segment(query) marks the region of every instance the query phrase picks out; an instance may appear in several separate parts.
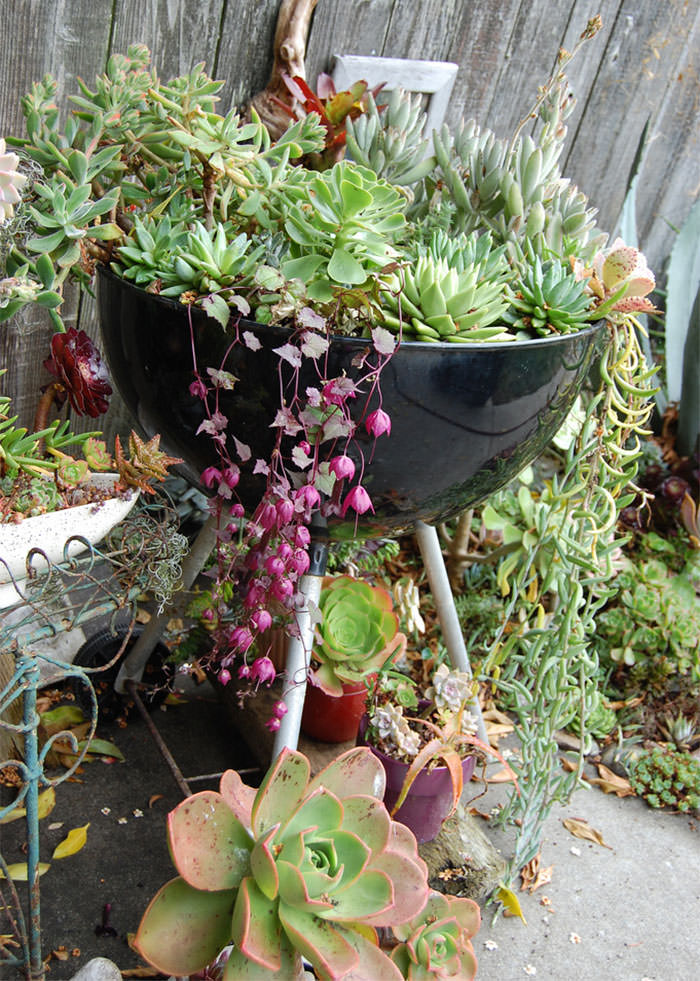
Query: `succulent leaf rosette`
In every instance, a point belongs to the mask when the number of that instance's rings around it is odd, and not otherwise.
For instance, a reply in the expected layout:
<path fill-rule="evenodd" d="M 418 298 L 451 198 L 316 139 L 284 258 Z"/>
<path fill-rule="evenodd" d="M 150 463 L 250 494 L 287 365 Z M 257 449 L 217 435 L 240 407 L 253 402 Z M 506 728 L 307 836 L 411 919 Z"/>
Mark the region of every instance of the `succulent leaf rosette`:
<path fill-rule="evenodd" d="M 408 981 L 423 981 L 453 978 L 462 981 L 470 981 L 476 976 L 477 964 L 471 940 L 480 927 L 480 907 L 472 900 L 431 892 L 428 902 L 420 915 L 408 923 L 394 929 L 394 934 L 401 942 L 392 950 L 391 957 Z"/>
<path fill-rule="evenodd" d="M 415 838 L 404 826 L 392 821 L 381 801 L 385 781 L 383 768 L 367 748 L 348 750 L 311 780 L 309 760 L 299 752 L 283 749 L 257 792 L 245 785 L 235 771 L 228 771 L 221 780 L 220 792 L 204 791 L 186 799 L 168 816 L 169 845 L 179 876 L 162 887 L 147 908 L 137 933 L 136 947 L 147 961 L 166 974 L 190 975 L 214 961 L 225 946 L 233 944 L 223 980 L 293 978 L 301 953 L 321 979 L 401 979 L 399 968 L 379 948 L 374 927 L 409 923 L 423 910 L 428 896 L 427 869 L 418 855 Z"/>
<path fill-rule="evenodd" d="M 358 683 L 378 670 L 406 644 L 405 635 L 398 630 L 398 619 L 393 610 L 392 597 L 387 590 L 349 576 L 340 576 L 329 581 L 322 591 L 319 603 L 322 619 L 316 630 L 316 639 L 313 650 L 313 658 L 319 665 L 313 674 L 313 681 L 326 693 L 333 696 L 342 696 L 342 684 Z"/>

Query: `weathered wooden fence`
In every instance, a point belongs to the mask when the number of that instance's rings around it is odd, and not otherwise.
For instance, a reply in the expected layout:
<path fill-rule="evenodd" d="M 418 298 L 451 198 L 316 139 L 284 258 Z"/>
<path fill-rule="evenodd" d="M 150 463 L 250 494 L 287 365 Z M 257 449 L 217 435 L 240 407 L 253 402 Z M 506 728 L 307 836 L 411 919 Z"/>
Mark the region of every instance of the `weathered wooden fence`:
<path fill-rule="evenodd" d="M 550 72 L 560 47 L 571 48 L 590 16 L 600 12 L 604 28 L 571 65 L 569 75 L 579 103 L 569 122 L 569 143 L 563 169 L 601 211 L 601 225 L 613 229 L 623 201 L 627 179 L 644 124 L 649 119 L 649 141 L 638 192 L 639 239 L 653 267 L 661 271 L 676 232 L 700 191 L 699 102 L 700 3 L 696 0 L 497 0 L 319 0 L 312 22 L 307 50 L 307 74 L 310 79 L 331 66 L 333 53 L 454 61 L 459 67 L 447 120 L 471 116 L 507 136 L 532 103 L 538 85 Z M 183 73 L 202 60 L 217 77 L 228 79 L 221 105 L 242 105 L 268 82 L 278 0 L 0 0 L 0 21 L 5 41 L 0 67 L 0 136 L 22 132 L 20 97 L 47 71 L 59 79 L 61 95 L 75 90 L 76 76 L 90 81 L 104 69 L 107 57 L 138 41 L 147 44 L 162 78 Z M 0 337 L 0 361 L 11 369 L 6 391 L 32 390 L 39 377 L 31 374 L 39 355 L 10 336 Z M 81 325 L 94 332 L 92 306 L 84 302 L 79 312 Z"/>

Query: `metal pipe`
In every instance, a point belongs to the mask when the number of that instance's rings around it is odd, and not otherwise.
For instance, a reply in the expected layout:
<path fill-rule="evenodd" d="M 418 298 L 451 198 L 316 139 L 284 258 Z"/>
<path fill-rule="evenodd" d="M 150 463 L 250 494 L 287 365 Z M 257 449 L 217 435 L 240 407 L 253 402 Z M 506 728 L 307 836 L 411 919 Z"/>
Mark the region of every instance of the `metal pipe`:
<path fill-rule="evenodd" d="M 435 602 L 444 640 L 452 666 L 472 677 L 472 672 L 467 653 L 461 626 L 458 617 L 437 531 L 435 527 L 418 521 L 415 527 L 415 533 L 429 582 L 432 595 Z M 488 745 L 488 738 L 478 699 L 476 694 L 468 706 L 476 719 L 478 738 Z"/>
<path fill-rule="evenodd" d="M 297 614 L 299 637 L 288 637 L 285 670 L 285 685 L 283 689 L 283 699 L 287 708 L 275 736 L 272 759 L 276 759 L 283 748 L 296 749 L 298 745 L 314 631 L 310 607 L 311 603 L 318 605 L 324 575 L 326 571 L 328 552 L 328 540 L 325 524 L 312 522 L 310 528 L 312 539 L 310 546 L 310 565 L 307 574 L 302 577 L 300 591 L 304 597 L 304 604 Z"/>
<path fill-rule="evenodd" d="M 133 699 L 135 705 L 171 772 L 185 798 L 191 796 L 192 791 L 189 785 L 152 720 L 138 693 L 136 682 L 130 679 L 125 682 L 128 695 Z"/>

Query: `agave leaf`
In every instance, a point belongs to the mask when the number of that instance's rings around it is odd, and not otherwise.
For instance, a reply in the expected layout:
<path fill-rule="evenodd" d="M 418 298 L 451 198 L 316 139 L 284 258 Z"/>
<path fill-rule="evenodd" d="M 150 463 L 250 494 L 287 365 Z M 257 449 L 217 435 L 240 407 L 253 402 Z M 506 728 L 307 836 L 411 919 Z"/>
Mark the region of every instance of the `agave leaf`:
<path fill-rule="evenodd" d="M 270 970 L 255 962 L 234 948 L 227 960 L 222 981 L 288 981 L 299 976 L 299 967 L 300 959 L 282 933 L 280 967 L 276 970 Z"/>
<path fill-rule="evenodd" d="M 280 950 L 280 928 L 275 909 L 278 901 L 266 898 L 252 878 L 246 877 L 242 882 L 237 894 L 233 913 L 231 929 L 231 938 L 241 952 L 252 961 L 270 971 L 279 971 L 281 963 Z"/>
<path fill-rule="evenodd" d="M 672 248 L 668 270 L 665 333 L 665 353 L 667 376 L 668 397 L 670 401 L 680 401 L 682 393 L 683 358 L 686 336 L 693 306 L 700 282 L 700 201 L 696 201 Z"/>
<path fill-rule="evenodd" d="M 294 835 L 309 828 L 315 828 L 321 831 L 338 828 L 341 823 L 343 815 L 343 808 L 339 798 L 323 787 L 316 789 L 303 800 L 298 808 L 283 826 L 282 836 Z"/>
<path fill-rule="evenodd" d="M 327 912 L 321 911 L 316 914 L 322 918 L 326 917 L 335 921 L 353 921 L 368 915 L 381 914 L 392 906 L 394 895 L 394 888 L 384 872 L 374 869 L 364 871 L 348 888 L 334 891 L 333 904 Z"/>
<path fill-rule="evenodd" d="M 395 892 L 393 907 L 376 914 L 368 914 L 363 917 L 364 922 L 373 926 L 391 926 L 405 922 L 420 913 L 426 902 L 426 889 L 427 867 L 417 853 L 416 839 L 409 829 L 397 822 L 392 823 L 392 840 L 389 849 L 373 857 L 372 868 L 385 873 L 392 882 L 400 882 L 401 888 Z"/>
<path fill-rule="evenodd" d="M 416 778 L 431 761 L 440 759 L 449 770 L 452 782 L 452 805 L 450 813 L 454 811 L 461 796 L 463 785 L 463 776 L 460 756 L 456 749 L 451 746 L 438 736 L 424 745 L 413 760 L 407 772 L 398 798 L 391 812 L 392 818 L 404 802 Z"/>
<path fill-rule="evenodd" d="M 382 799 L 385 787 L 385 772 L 381 764 L 368 747 L 356 747 L 343 753 L 318 773 L 309 784 L 309 792 L 321 786 L 340 797 L 360 795 Z M 368 820 L 368 825 L 372 823 Z"/>
<path fill-rule="evenodd" d="M 338 871 L 334 877 L 306 868 L 302 871 L 299 867 L 285 861 L 279 860 L 278 865 L 280 888 L 280 903 L 318 915 L 325 911 L 329 911 L 332 917 L 333 904 L 329 898 L 321 898 L 337 885 L 342 872 Z"/>
<path fill-rule="evenodd" d="M 365 981 L 369 978 L 384 981 L 401 981 L 404 977 L 400 970 L 380 948 L 375 935 L 374 941 L 367 937 L 364 930 L 358 929 L 345 928 L 339 925 L 337 929 L 342 936 L 355 950 L 359 956 L 358 965 L 343 976 L 343 981 Z"/>
<path fill-rule="evenodd" d="M 391 820 L 382 801 L 384 789 L 376 797 L 360 796 L 360 795 L 343 799 L 344 814 L 343 821 L 343 829 L 348 830 L 358 835 L 367 847 L 373 851 L 382 851 L 390 840 L 391 826 Z"/>
<path fill-rule="evenodd" d="M 253 831 L 256 838 L 260 837 L 267 829 L 279 823 L 284 824 L 306 795 L 306 791 L 310 773 L 310 765 L 308 759 L 298 752 L 285 747 L 269 769 L 262 782 L 254 800 L 251 814 Z"/>
<path fill-rule="evenodd" d="M 168 815 L 168 831 L 171 850 L 177 871 L 194 888 L 210 891 L 235 888 L 249 869 L 251 839 L 248 832 L 231 811 L 219 793 L 211 791 L 203 791 L 183 801 Z"/>
<path fill-rule="evenodd" d="M 164 974 L 180 976 L 195 973 L 213 961 L 230 940 L 230 927 L 233 908 L 233 894 L 229 892 L 203 892 L 190 886 L 181 878 L 176 878 L 161 888 L 149 905 L 139 926 L 134 945 L 142 957 Z"/>

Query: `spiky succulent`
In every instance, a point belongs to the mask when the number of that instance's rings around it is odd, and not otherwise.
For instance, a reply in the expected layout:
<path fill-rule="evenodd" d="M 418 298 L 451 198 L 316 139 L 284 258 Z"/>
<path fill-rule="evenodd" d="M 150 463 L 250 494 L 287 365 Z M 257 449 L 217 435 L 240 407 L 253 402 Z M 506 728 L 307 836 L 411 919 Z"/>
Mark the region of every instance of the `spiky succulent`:
<path fill-rule="evenodd" d="M 397 185 L 409 184 L 418 180 L 422 172 L 416 169 L 425 156 L 428 144 L 424 137 L 426 117 L 419 95 L 412 96 L 399 88 L 381 94 L 383 106 L 379 109 L 372 95 L 368 94 L 366 112 L 354 120 L 348 119 L 346 123 L 348 148 L 354 161 L 372 169 L 376 174 Z M 430 162 L 425 168 L 433 169 Z"/>
<path fill-rule="evenodd" d="M 425 254 L 420 255 L 413 266 L 409 265 L 383 279 L 388 291 L 382 295 L 383 303 L 381 317 L 388 328 L 397 332 L 401 326 L 406 336 L 428 341 L 447 340 L 458 342 L 490 340 L 504 333 L 503 317 L 508 307 L 504 289 L 511 272 L 501 250 L 492 250 L 490 235 L 458 236 L 456 247 L 452 247 L 447 236 L 438 233 L 433 238 Z"/>
<path fill-rule="evenodd" d="M 505 318 L 515 331 L 524 331 L 531 334 L 546 336 L 557 333 L 568 333 L 579 330 L 587 325 L 591 319 L 592 300 L 585 287 L 585 282 L 579 280 L 572 271 L 557 260 L 549 260 L 543 263 L 536 255 L 533 262 L 527 266 L 521 278 L 505 289 L 511 306 Z"/>
<path fill-rule="evenodd" d="M 242 782 L 235 770 L 223 775 L 219 793 L 207 790 L 185 800 L 167 818 L 170 850 L 179 875 L 160 889 L 143 916 L 134 944 L 144 958 L 166 974 L 191 975 L 215 960 L 225 945 L 234 944 L 223 978 L 238 981 L 293 977 L 299 953 L 308 960 L 321 980 L 351 976 L 401 981 L 401 972 L 377 945 L 374 926 L 395 926 L 414 919 L 425 905 L 428 896 L 426 867 L 418 856 L 415 838 L 406 828 L 391 821 L 381 799 L 385 780 L 383 768 L 366 747 L 348 750 L 311 780 L 309 760 L 302 754 L 285 748 L 267 773 L 257 793 Z"/>
<path fill-rule="evenodd" d="M 316 629 L 313 658 L 319 664 L 313 675 L 314 681 L 328 694 L 339 697 L 342 693 L 342 684 L 362 682 L 367 676 L 379 670 L 406 642 L 405 636 L 398 631 L 398 618 L 394 612 L 391 595 L 384 588 L 371 585 L 366 581 L 347 576 L 339 576 L 330 580 L 321 593 L 319 603 L 322 619 Z"/>
<path fill-rule="evenodd" d="M 161 481 L 167 476 L 169 467 L 182 462 L 179 458 L 171 457 L 159 449 L 160 435 L 156 435 L 146 442 L 140 439 L 137 434 L 132 431 L 129 437 L 129 458 L 125 457 L 119 436 L 115 436 L 115 460 L 121 483 L 126 486 L 138 487 L 147 494 L 155 493 L 149 482 L 154 480 Z"/>

